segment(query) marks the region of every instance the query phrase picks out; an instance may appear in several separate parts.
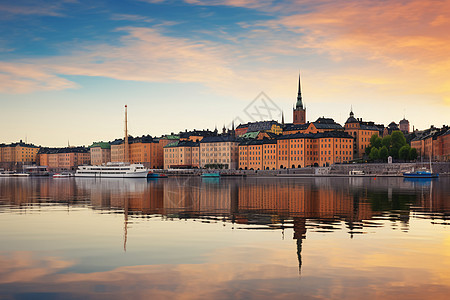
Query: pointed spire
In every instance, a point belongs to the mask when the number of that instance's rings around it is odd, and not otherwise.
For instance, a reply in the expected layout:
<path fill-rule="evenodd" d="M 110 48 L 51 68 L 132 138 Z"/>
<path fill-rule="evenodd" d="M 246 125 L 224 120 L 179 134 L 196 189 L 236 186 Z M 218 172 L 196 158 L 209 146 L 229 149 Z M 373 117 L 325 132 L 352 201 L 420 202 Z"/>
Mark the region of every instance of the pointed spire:
<path fill-rule="evenodd" d="M 300 73 L 299 71 L 299 76 L 298 89 L 298 93 L 296 105 L 296 109 L 300 108 L 303 109 L 302 97 L 301 90 L 301 82 Z"/>
<path fill-rule="evenodd" d="M 354 117 L 354 114 L 352 108 L 352 104 L 351 106 L 350 117 Z"/>
<path fill-rule="evenodd" d="M 281 122 L 283 126 L 284 124 L 284 111 L 282 111 L 282 119 Z"/>

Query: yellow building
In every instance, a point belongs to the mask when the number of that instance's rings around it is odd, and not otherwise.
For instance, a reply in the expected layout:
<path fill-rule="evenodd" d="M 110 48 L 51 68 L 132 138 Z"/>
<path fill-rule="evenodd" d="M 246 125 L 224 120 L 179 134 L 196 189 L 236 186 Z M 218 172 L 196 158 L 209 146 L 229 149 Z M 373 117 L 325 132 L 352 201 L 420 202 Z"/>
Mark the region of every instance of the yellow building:
<path fill-rule="evenodd" d="M 175 168 L 199 168 L 199 151 L 200 147 L 198 142 L 186 141 L 178 141 L 173 143 L 169 144 L 164 147 L 164 169 Z"/>
<path fill-rule="evenodd" d="M 238 149 L 239 142 L 232 136 L 218 136 L 214 137 L 207 137 L 203 138 L 200 142 L 200 159 L 199 163 L 201 168 L 212 166 L 221 166 L 228 169 L 237 169 L 238 167 L 239 158 L 238 154 L 239 148 Z"/>
<path fill-rule="evenodd" d="M 39 151 L 40 147 L 30 144 L 23 143 L 21 139 L 18 143 L 14 143 L 7 145 L 4 144 L 0 145 L 0 162 L 3 168 L 9 169 L 26 164 L 36 163 L 36 159 L 38 151 Z"/>
<path fill-rule="evenodd" d="M 358 159 L 362 158 L 365 153 L 365 149 L 370 145 L 370 139 L 374 134 L 378 136 L 382 136 L 382 130 L 384 130 L 384 126 L 379 127 L 372 122 L 363 121 L 354 117 L 353 111 L 351 111 L 350 115 L 345 124 L 345 132 L 349 134 L 354 137 L 353 159 Z M 380 128 L 383 127 L 383 129 Z"/>

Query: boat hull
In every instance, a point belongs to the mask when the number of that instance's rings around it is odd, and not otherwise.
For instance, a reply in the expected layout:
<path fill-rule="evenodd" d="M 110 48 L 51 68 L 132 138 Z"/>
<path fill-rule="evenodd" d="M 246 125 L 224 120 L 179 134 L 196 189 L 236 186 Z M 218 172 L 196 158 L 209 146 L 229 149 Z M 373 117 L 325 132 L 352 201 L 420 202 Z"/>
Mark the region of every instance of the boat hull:
<path fill-rule="evenodd" d="M 403 176 L 405 178 L 437 178 L 440 176 L 437 174 L 432 174 L 434 173 L 428 174 L 420 174 L 408 173 L 404 173 Z"/>
<path fill-rule="evenodd" d="M 144 171 L 142 172 L 137 172 L 118 174 L 111 174 L 103 172 L 91 173 L 77 173 L 76 172 L 75 177 L 84 177 L 103 178 L 147 178 L 147 175 L 148 171 Z"/>

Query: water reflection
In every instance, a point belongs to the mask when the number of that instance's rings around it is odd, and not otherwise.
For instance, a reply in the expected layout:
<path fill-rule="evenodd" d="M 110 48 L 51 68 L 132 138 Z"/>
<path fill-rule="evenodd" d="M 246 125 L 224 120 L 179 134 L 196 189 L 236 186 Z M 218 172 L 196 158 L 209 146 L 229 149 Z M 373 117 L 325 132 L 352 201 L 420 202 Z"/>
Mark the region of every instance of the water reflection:
<path fill-rule="evenodd" d="M 295 273 L 292 260 L 287 266 L 280 263 L 274 265 L 243 263 L 248 257 L 237 259 L 238 263 L 230 263 L 237 250 L 226 251 L 226 247 L 213 251 L 214 261 L 197 265 L 185 264 L 171 265 L 135 263 L 117 267 L 107 271 L 86 273 L 78 272 L 60 273 L 77 266 L 78 261 L 50 256 L 38 259 L 33 252 L 13 251 L 0 254 L 0 264 L 4 271 L 0 272 L 0 294 L 9 295 L 24 282 L 37 282 L 32 291 L 45 294 L 47 286 L 44 281 L 52 282 L 57 297 L 66 298 L 77 294 L 77 285 L 84 286 L 83 296 L 99 293 L 105 296 L 126 295 L 120 292 L 130 275 L 139 277 L 134 283 L 144 289 L 145 283 L 151 281 L 156 288 L 157 298 L 174 297 L 173 286 L 190 285 L 182 293 L 188 298 L 198 298 L 199 281 L 207 281 L 214 290 L 204 291 L 204 297 L 227 298 L 223 295 L 246 297 L 238 292 L 246 278 L 252 282 L 253 291 L 248 297 L 276 297 L 279 290 L 275 283 L 299 275 L 305 276 L 303 258 L 305 246 L 318 252 L 318 246 L 329 247 L 317 240 L 305 242 L 306 235 L 344 232 L 349 239 L 362 234 L 372 234 L 384 228 L 409 234 L 411 219 L 422 220 L 443 226 L 449 225 L 450 201 L 448 197 L 449 178 L 441 178 L 437 181 L 410 181 L 399 178 L 322 178 L 294 179 L 254 178 L 207 180 L 190 177 L 181 177 L 162 180 L 137 180 L 73 178 L 60 180 L 0 178 L 0 215 L 40 214 L 49 207 L 71 211 L 81 208 L 87 209 L 101 215 L 115 215 L 123 217 L 123 250 L 127 252 L 128 232 L 134 222 L 157 220 L 184 220 L 228 224 L 236 231 L 249 232 L 270 232 L 279 233 L 283 239 L 295 240 Z M 374 246 L 372 250 L 359 246 L 377 258 L 376 263 L 370 262 L 372 258 L 359 259 L 356 249 L 339 248 L 337 244 L 328 246 L 354 255 L 347 258 L 342 252 L 339 259 L 356 269 L 360 263 L 376 276 L 378 271 L 373 270 L 384 260 L 379 257 L 383 251 Z M 265 258 L 269 261 L 280 261 L 289 255 L 285 249 L 252 249 L 251 256 Z M 432 251 L 427 248 L 421 250 L 431 257 L 442 257 L 445 247 L 431 243 Z M 322 260 L 309 254 L 309 265 L 326 272 Z M 349 268 L 341 272 L 342 280 L 355 280 Z M 315 276 L 324 280 L 327 275 L 317 273 L 306 273 L 310 281 Z M 221 285 L 226 285 L 237 294 L 227 294 L 220 290 Z M 289 286 L 286 296 L 298 293 L 298 287 Z M 329 293 L 321 296 L 331 299 L 336 285 L 331 285 Z M 449 287 L 444 284 L 437 294 L 444 296 Z M 395 258 L 409 253 L 389 253 Z M 418 247 L 410 242 L 402 241 L 409 247 Z M 427 244 L 427 239 L 421 238 L 420 242 Z M 222 276 L 211 276 L 218 271 Z M 209 241 L 199 238 L 202 244 Z M 169 232 L 174 235 L 187 233 Z M 411 254 L 411 261 L 417 257 Z M 388 283 L 378 282 L 381 286 Z"/>

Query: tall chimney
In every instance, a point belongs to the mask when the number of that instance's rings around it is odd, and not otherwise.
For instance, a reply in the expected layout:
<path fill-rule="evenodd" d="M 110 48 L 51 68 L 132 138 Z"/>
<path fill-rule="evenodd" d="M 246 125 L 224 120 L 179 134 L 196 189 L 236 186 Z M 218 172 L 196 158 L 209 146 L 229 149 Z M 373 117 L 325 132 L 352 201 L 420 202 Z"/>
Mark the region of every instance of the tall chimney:
<path fill-rule="evenodd" d="M 125 129 L 124 146 L 124 162 L 129 162 L 129 150 L 128 139 L 127 122 L 127 105 L 125 105 Z"/>

